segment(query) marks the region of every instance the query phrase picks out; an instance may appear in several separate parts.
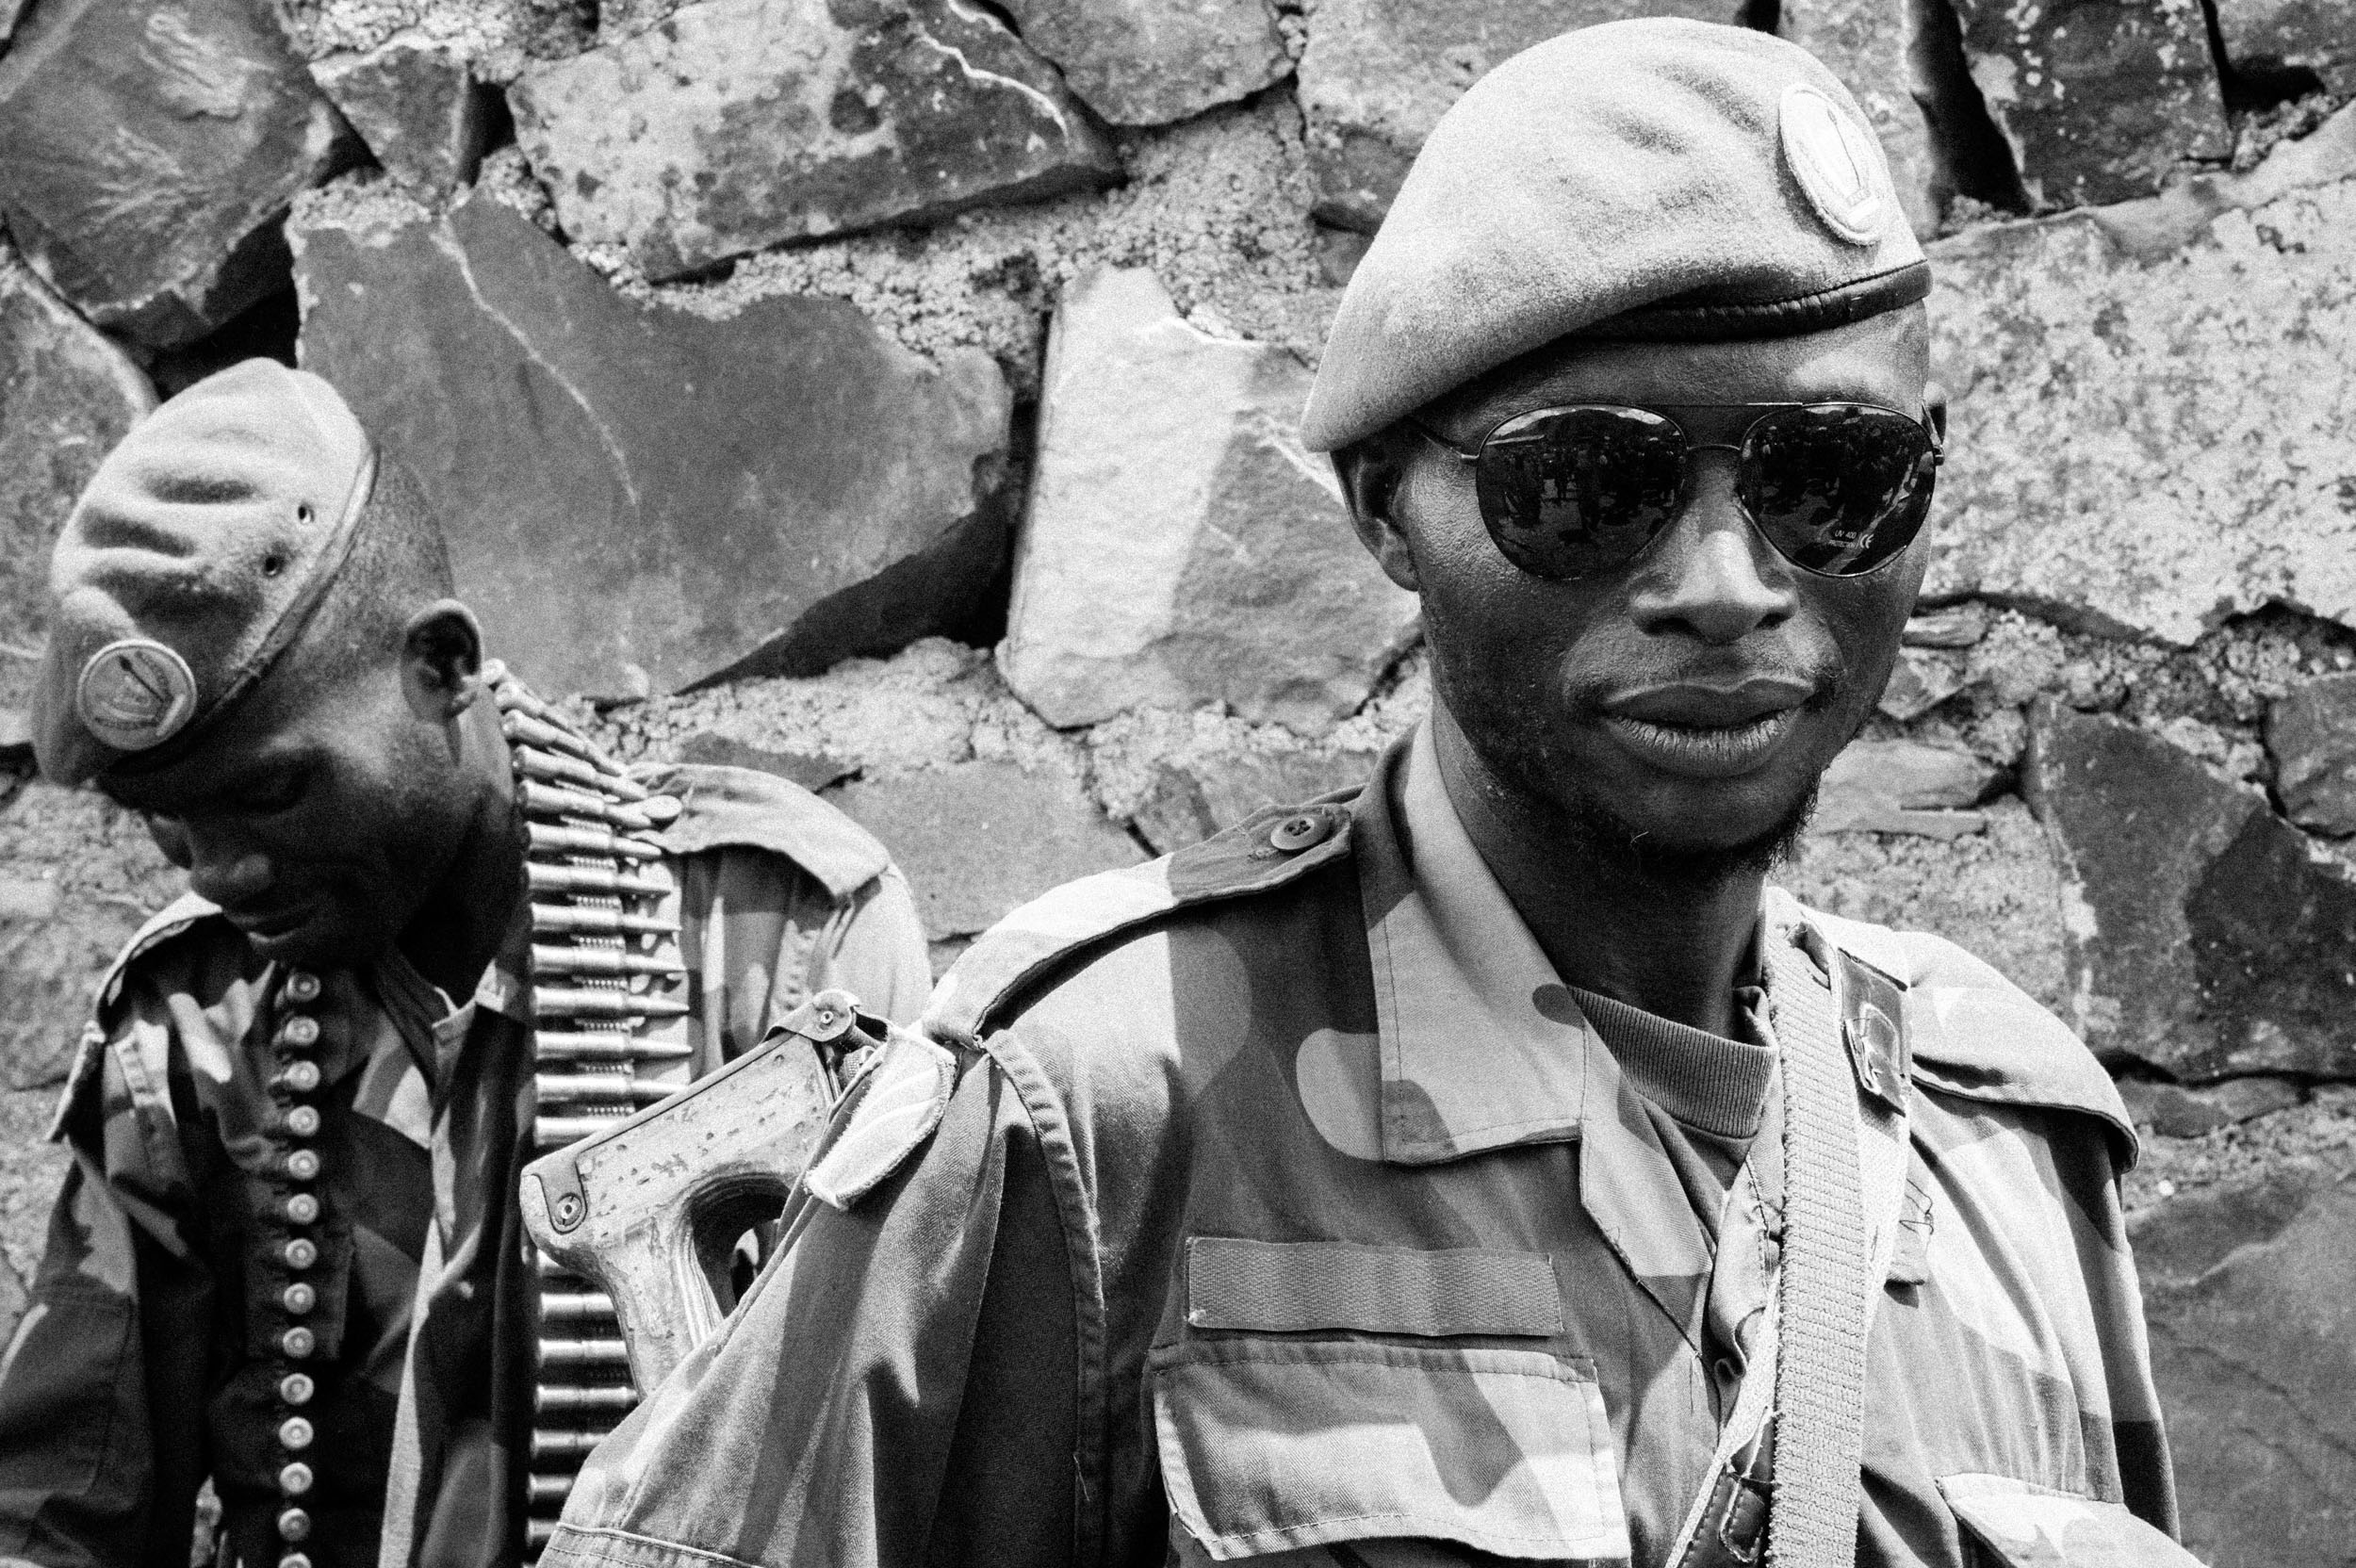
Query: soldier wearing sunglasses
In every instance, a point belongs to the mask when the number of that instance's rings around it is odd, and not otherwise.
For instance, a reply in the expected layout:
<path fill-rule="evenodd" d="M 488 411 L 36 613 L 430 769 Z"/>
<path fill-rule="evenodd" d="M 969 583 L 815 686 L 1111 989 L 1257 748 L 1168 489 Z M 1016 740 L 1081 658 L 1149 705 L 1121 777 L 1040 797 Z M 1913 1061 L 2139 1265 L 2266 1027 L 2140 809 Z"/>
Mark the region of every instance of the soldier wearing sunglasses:
<path fill-rule="evenodd" d="M 1770 36 L 1657 20 L 1570 33 L 1513 58 L 1475 86 L 1432 133 L 1342 302 L 1305 417 L 1306 445 L 1332 453 L 1360 536 L 1395 581 L 1421 595 L 1433 668 L 1433 712 L 1360 790 L 1262 814 L 1190 851 L 1051 892 L 976 945 L 850 1090 L 788 1217 L 788 1248 L 737 1314 L 589 1462 L 549 1560 L 621 1564 L 1628 1562 L 1646 1567 L 2185 1563 L 2117 1187 L 2135 1140 L 2110 1081 L 2066 1027 L 1955 945 L 1809 911 L 1766 881 L 1890 673 L 1921 578 L 1946 410 L 1927 377 L 1927 267 L 1855 101 L 1817 61 Z"/>

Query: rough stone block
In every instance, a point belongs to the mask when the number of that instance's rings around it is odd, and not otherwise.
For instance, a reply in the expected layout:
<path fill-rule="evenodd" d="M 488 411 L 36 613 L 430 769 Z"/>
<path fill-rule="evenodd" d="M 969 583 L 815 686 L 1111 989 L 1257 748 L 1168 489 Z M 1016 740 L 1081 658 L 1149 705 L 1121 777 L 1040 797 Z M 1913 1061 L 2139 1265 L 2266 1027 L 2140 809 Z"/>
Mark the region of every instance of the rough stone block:
<path fill-rule="evenodd" d="M 2200 0 L 2049 0 L 2037 6 L 2009 0 L 1953 0 L 1968 66 L 1992 121 L 2011 149 L 2024 193 L 2038 212 L 2117 202 L 2150 194 L 2186 161 L 2224 159 L 2233 146 Z"/>
<path fill-rule="evenodd" d="M 1465 0 L 1443 6 L 1421 0 L 1320 0 L 1309 16 L 1307 42 L 1299 64 L 1299 90 L 1317 186 L 1317 216 L 1330 223 L 1370 231 L 1378 225 L 1430 129 L 1475 80 L 1515 53 L 1568 30 L 1631 16 L 1670 15 L 1739 24 L 1746 9 L 1743 0 Z"/>
<path fill-rule="evenodd" d="M 2256 1178 L 2229 1191 L 2203 1190 L 2139 1217 L 2133 1239 L 2145 1273 L 2145 1313 L 2179 1487 L 2184 1545 L 2213 1568 L 2274 1568 L 2340 1560 L 2356 1521 L 2356 1414 L 2345 1394 L 2356 1384 L 2356 1177 L 2316 1184 L 2291 1172 Z"/>
<path fill-rule="evenodd" d="M 1304 751 L 1217 754 L 1184 763 L 1165 762 L 1155 770 L 1152 789 L 1137 813 L 1134 825 L 1157 852 L 1169 854 L 1219 832 L 1268 806 L 1294 804 L 1365 781 L 1378 760 L 1374 754 Z"/>
<path fill-rule="evenodd" d="M 145 918 L 178 893 L 183 879 L 161 858 L 138 818 L 89 792 L 68 792 L 35 782 L 0 813 L 0 1084 L 14 1088 L 48 1087 L 61 1081 L 73 1058 L 101 974 Z"/>
<path fill-rule="evenodd" d="M 1942 839 L 1984 831 L 1988 821 L 1982 813 L 1959 808 L 1976 805 L 1995 780 L 1997 771 L 1970 752 L 1903 740 L 1853 742 L 1838 755 L 1822 778 L 1813 829 L 1819 832 L 1913 833 Z"/>
<path fill-rule="evenodd" d="M 2269 707 L 2265 737 L 2276 769 L 2276 791 L 2289 818 L 2303 827 L 2331 835 L 2356 834 L 2356 672 L 2322 676 L 2301 683 Z"/>
<path fill-rule="evenodd" d="M 46 631 L 47 576 L 51 546 L 74 502 L 107 452 L 155 402 L 145 377 L 118 348 L 81 319 L 10 253 L 0 238 L 0 709 L 27 709 L 38 651 Z"/>
<path fill-rule="evenodd" d="M 1147 125 L 1182 120 L 1266 88 L 1290 73 L 1291 63 L 1268 0 L 1006 0 L 1023 42 L 1059 68 L 1072 90 L 1104 119 L 1118 125 Z"/>
<path fill-rule="evenodd" d="M 1927 237 L 1938 229 L 1943 204 L 1926 117 L 1912 92 L 1907 0 L 1782 0 L 1778 27 L 1782 35 L 1813 53 L 1850 89 L 1868 117 L 1888 157 L 1900 205 L 1918 235 Z"/>
<path fill-rule="evenodd" d="M 884 780 L 851 782 L 827 797 L 889 847 L 912 885 L 928 939 L 939 941 L 975 936 L 1024 903 L 1062 882 L 1146 858 L 1132 840 L 1101 813 L 1076 781 L 1057 771 L 1028 773 L 1006 761 L 973 761 Z"/>
<path fill-rule="evenodd" d="M 425 195 L 438 197 L 472 181 L 486 146 L 494 96 L 491 89 L 474 79 L 466 60 L 415 38 L 398 38 L 372 51 L 335 55 L 310 63 L 309 72 L 388 172 Z"/>
<path fill-rule="evenodd" d="M 2217 21 L 2228 65 L 2237 74 L 2278 82 L 2296 74 L 2312 74 L 2321 89 L 2338 96 L 2356 95 L 2356 8 L 2344 0 L 2214 0 Z"/>
<path fill-rule="evenodd" d="M 2210 1087 L 2195 1087 L 2140 1079 L 2124 1079 L 2118 1085 L 2135 1123 L 2168 1137 L 2197 1137 L 2302 1102 L 2299 1085 L 2286 1078 L 2264 1075 L 2229 1079 Z"/>
<path fill-rule="evenodd" d="M 1362 704 L 1414 628 L 1418 602 L 1386 580 L 1354 537 L 1329 466 L 1301 449 L 1294 431 L 1311 375 L 1284 350 L 1209 335 L 1180 318 L 1161 284 L 1147 270 L 1101 269 L 1068 289 L 1055 317 L 1045 372 L 1038 461 L 1000 665 L 1009 685 L 1051 725 L 1094 724 L 1128 708 L 1226 702 L 1245 719 L 1280 721 L 1304 733 L 1321 732 Z"/>
<path fill-rule="evenodd" d="M 1945 596 L 1972 594 L 2037 609 L 2075 629 L 2144 635 L 2185 646 L 2224 619 L 2279 600 L 2356 626 L 2356 139 L 2354 107 L 2243 177 L 2199 180 L 2162 198 L 2065 218 L 1988 227 L 1934 245 L 1934 368 L 1955 396 L 1925 593 Z"/>
<path fill-rule="evenodd" d="M 858 764 L 828 754 L 809 754 L 772 750 L 709 730 L 688 736 L 677 747 L 677 757 L 685 762 L 738 767 L 771 773 L 814 792 L 823 790 L 858 773 Z"/>
<path fill-rule="evenodd" d="M 761 300 L 724 320 L 629 302 L 513 210 L 475 194 L 438 219 L 408 206 L 292 227 L 303 300 L 303 362 L 339 386 L 370 430 L 417 473 L 443 520 L 460 581 L 500 654 L 545 689 L 601 693 L 677 688 L 729 671 L 810 672 L 851 653 L 889 651 L 969 615 L 1005 556 L 1005 523 L 997 495 L 1011 410 L 1002 374 L 979 350 L 951 350 L 936 367 L 890 340 L 844 301 L 799 297 Z"/>
<path fill-rule="evenodd" d="M 575 241 L 624 244 L 649 278 L 668 279 L 774 243 L 951 214 L 983 203 L 1017 201 L 1102 183 L 1119 173 L 1119 158 L 1049 67 L 985 10 L 948 0 L 708 0 L 679 10 L 655 29 L 529 70 L 509 90 L 520 145 L 553 198 L 562 226 Z"/>
<path fill-rule="evenodd" d="M 2025 783 L 2063 866 L 2070 1021 L 2099 1053 L 2147 1063 L 2178 1079 L 2198 1082 L 2247 1072 L 2356 1077 L 2356 882 L 2311 858 L 2302 835 L 2267 810 L 2262 798 L 2214 778 L 2194 758 L 2156 737 L 2115 719 L 2079 715 L 2042 702 L 2035 713 Z"/>
<path fill-rule="evenodd" d="M 1810 832 L 1774 879 L 1804 901 L 1836 915 L 1937 934 L 1968 949 L 2048 1007 L 2061 1008 L 2064 1000 L 2061 890 L 2054 860 L 2038 825 L 2021 801 L 2004 797 L 1985 807 L 1986 832 L 1944 840 L 1918 835 Z"/>
<path fill-rule="evenodd" d="M 277 222 L 293 196 L 350 159 L 350 138 L 265 7 L 243 0 L 194 0 L 164 7 L 135 0 L 45 0 L 27 15 L 0 62 L 0 214 L 33 267 L 94 323 L 151 347 L 169 348 L 201 337 L 285 284 L 286 252 Z"/>
<path fill-rule="evenodd" d="M 1903 723 L 1910 723 L 1961 690 L 1965 682 L 1962 672 L 1953 663 L 1908 650 L 1902 652 L 1877 702 L 1878 710 Z"/>

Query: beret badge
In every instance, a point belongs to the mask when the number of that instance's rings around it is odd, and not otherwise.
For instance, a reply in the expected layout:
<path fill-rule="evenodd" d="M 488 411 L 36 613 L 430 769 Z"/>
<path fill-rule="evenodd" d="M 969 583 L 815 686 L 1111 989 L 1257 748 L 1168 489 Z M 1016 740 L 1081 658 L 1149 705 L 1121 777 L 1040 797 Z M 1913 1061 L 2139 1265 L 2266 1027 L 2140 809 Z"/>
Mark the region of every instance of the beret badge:
<path fill-rule="evenodd" d="M 1876 189 L 1873 172 L 1877 160 L 1871 134 L 1815 87 L 1796 82 L 1784 91 L 1779 109 L 1779 136 L 1785 162 L 1815 213 L 1834 235 L 1854 245 L 1871 245 L 1882 237 L 1886 206 Z"/>
<path fill-rule="evenodd" d="M 135 637 L 115 641 L 99 649 L 85 662 L 75 687 L 75 710 L 83 725 L 98 739 L 120 752 L 139 752 L 159 745 L 182 729 L 194 714 L 197 702 L 196 681 L 188 663 L 176 650 L 153 639 Z"/>

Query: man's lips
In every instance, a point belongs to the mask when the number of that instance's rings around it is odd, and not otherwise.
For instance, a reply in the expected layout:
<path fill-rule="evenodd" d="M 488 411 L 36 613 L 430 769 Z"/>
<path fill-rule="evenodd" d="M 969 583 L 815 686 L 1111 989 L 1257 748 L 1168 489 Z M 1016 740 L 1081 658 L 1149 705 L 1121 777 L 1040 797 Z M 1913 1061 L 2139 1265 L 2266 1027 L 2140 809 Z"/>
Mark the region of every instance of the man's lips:
<path fill-rule="evenodd" d="M 1617 693 L 1604 703 L 1604 725 L 1624 748 L 1660 771 L 1695 778 L 1727 778 L 1746 774 L 1764 764 L 1790 733 L 1803 706 L 1816 694 L 1810 683 L 1775 678 L 1759 678 L 1730 685 L 1692 682 L 1663 683 Z"/>
<path fill-rule="evenodd" d="M 1731 728 L 1750 725 L 1765 717 L 1801 707 L 1816 694 L 1816 683 L 1786 678 L 1759 677 L 1728 685 L 1698 681 L 1664 682 L 1623 690 L 1607 698 L 1602 705 L 1608 717 L 1688 728 Z"/>
<path fill-rule="evenodd" d="M 303 901 L 262 907 L 240 907 L 222 911 L 230 923 L 251 939 L 268 939 L 286 935 L 300 926 L 311 912 L 313 900 Z"/>

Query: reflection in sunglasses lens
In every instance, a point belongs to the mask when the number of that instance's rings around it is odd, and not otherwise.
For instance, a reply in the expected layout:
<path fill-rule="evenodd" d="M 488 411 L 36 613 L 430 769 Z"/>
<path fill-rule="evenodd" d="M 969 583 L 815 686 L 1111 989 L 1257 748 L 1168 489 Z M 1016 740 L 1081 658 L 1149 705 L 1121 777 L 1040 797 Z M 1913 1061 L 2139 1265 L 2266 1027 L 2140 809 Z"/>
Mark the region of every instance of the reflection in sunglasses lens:
<path fill-rule="evenodd" d="M 1905 548 L 1918 531 L 1927 509 L 1930 449 L 1918 423 L 1890 410 L 1835 404 L 1776 412 L 1759 420 L 1747 437 L 1741 470 L 1742 499 L 1761 530 L 1786 557 L 1808 570 L 1853 576 L 1870 570 Z"/>
<path fill-rule="evenodd" d="M 1498 547 L 1515 565 L 1535 575 L 1560 579 L 1588 575 L 1621 565 L 1640 552 L 1672 520 L 1682 475 L 1683 437 L 1674 423 L 1644 411 L 1593 408 L 1544 412 L 1503 425 L 1484 445 L 1475 477 L 1483 516 Z"/>

